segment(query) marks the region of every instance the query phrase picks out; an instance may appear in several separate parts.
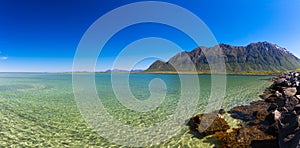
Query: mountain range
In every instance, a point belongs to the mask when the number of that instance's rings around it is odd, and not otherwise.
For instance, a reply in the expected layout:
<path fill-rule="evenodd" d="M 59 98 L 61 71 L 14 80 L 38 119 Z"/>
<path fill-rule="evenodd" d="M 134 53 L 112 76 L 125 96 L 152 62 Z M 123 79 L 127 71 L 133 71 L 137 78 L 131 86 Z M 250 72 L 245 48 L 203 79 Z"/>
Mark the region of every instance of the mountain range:
<path fill-rule="evenodd" d="M 300 60 L 286 49 L 274 44 L 267 42 L 258 42 L 256 43 L 252 43 L 246 46 L 233 46 L 225 44 L 220 44 L 216 46 L 212 47 L 205 47 L 201 46 L 189 52 L 181 52 L 177 54 L 171 58 L 166 62 L 159 60 L 155 61 L 145 72 L 174 72 L 178 71 L 185 72 L 189 72 L 191 64 L 195 65 L 197 72 L 202 73 L 210 72 L 210 68 L 208 63 L 209 59 L 219 59 L 215 57 L 220 56 L 212 51 L 217 51 L 217 49 L 223 53 L 222 56 L 225 62 L 226 71 L 229 73 L 238 73 L 273 72 L 280 72 L 284 71 L 293 70 L 300 68 Z"/>

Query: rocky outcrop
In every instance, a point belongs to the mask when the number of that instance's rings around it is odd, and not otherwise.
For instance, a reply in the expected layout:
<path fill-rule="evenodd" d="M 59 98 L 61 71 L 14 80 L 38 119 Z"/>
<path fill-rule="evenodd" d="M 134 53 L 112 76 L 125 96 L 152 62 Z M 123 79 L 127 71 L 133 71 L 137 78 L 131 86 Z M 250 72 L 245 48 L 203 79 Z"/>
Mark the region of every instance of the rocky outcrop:
<path fill-rule="evenodd" d="M 278 147 L 278 143 L 275 137 L 271 135 L 266 134 L 259 126 L 243 126 L 245 127 L 234 129 L 233 130 L 233 131 L 228 133 L 224 132 L 218 132 L 214 135 L 221 140 L 221 148 L 235 148 L 254 147 L 261 147 L 263 146 L 275 148 Z"/>
<path fill-rule="evenodd" d="M 253 147 L 254 144 L 256 148 L 265 145 L 263 146 L 272 147 L 278 147 L 276 127 L 275 122 L 272 116 L 272 112 L 267 110 L 270 104 L 270 103 L 261 100 L 252 102 L 250 105 L 244 105 L 235 107 L 230 110 L 231 117 L 244 121 L 240 128 L 234 129 L 230 133 L 224 132 L 218 132 L 214 135 L 221 140 L 221 148 L 234 147 Z"/>
<path fill-rule="evenodd" d="M 264 94 L 260 95 L 262 100 L 255 101 L 247 105 L 238 106 L 233 108 L 229 111 L 231 117 L 242 120 L 243 124 L 238 128 L 232 130 L 231 132 L 221 131 L 214 132 L 216 137 L 221 140 L 221 148 L 234 147 L 267 147 L 296 148 L 300 147 L 300 72 L 290 72 L 275 77 L 272 79 L 273 83 L 270 87 L 266 89 Z"/>
<path fill-rule="evenodd" d="M 272 103 L 267 110 L 272 111 L 274 119 L 278 126 L 278 136 L 280 147 L 288 147 L 286 148 L 295 147 L 300 147 L 300 124 L 299 120 L 300 112 L 300 96 L 299 98 L 300 92 L 300 72 L 290 72 L 278 76 L 273 79 L 274 82 L 273 85 L 266 90 L 266 93 L 274 97 L 272 99 L 266 98 L 268 102 Z"/>
<path fill-rule="evenodd" d="M 231 127 L 227 124 L 227 123 L 221 116 L 221 114 L 215 113 L 211 113 L 209 114 L 199 114 L 191 118 L 190 119 L 189 121 L 190 129 L 194 131 L 199 131 L 202 136 L 212 135 L 213 134 L 217 132 L 226 131 Z M 221 112 L 219 113 L 223 113 L 225 112 Z"/>

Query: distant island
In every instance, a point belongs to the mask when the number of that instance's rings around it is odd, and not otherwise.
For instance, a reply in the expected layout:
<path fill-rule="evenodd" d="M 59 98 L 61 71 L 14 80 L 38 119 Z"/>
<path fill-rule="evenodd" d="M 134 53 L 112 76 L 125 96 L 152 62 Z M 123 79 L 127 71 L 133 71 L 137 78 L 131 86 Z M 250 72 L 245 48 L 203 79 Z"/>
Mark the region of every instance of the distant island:
<path fill-rule="evenodd" d="M 144 70 L 135 69 L 133 70 L 128 70 L 114 69 L 110 69 L 108 70 L 107 70 L 103 73 L 128 73 L 133 72 L 131 73 L 138 72 L 143 72 Z"/>
<path fill-rule="evenodd" d="M 148 73 L 177 73 L 173 66 L 180 67 L 179 73 L 188 73 L 190 72 L 186 66 L 189 61 L 192 61 L 196 68 L 198 74 L 205 73 L 210 73 L 210 70 L 207 58 L 204 53 L 206 53 L 216 48 L 220 48 L 223 52 L 225 60 L 226 69 L 227 73 L 232 74 L 275 74 L 293 70 L 300 68 L 300 59 L 291 53 L 286 49 L 274 44 L 267 42 L 259 42 L 255 43 L 252 43 L 246 46 L 233 46 L 225 44 L 220 44 L 216 46 L 212 47 L 199 47 L 195 49 L 190 52 L 182 52 L 177 54 L 171 58 L 166 62 L 159 60 L 155 61 L 148 69 L 143 72 Z M 189 56 L 183 56 L 182 57 L 183 53 Z"/>
<path fill-rule="evenodd" d="M 119 74 L 126 73 L 142 73 L 146 70 L 136 69 L 131 70 L 117 69 L 109 69 L 105 71 L 104 71 L 88 72 L 90 71 L 82 71 L 66 72 L 59 72 L 57 73 L 63 74 L 67 74 L 71 73 L 78 74 L 98 73 L 121 73 Z"/>

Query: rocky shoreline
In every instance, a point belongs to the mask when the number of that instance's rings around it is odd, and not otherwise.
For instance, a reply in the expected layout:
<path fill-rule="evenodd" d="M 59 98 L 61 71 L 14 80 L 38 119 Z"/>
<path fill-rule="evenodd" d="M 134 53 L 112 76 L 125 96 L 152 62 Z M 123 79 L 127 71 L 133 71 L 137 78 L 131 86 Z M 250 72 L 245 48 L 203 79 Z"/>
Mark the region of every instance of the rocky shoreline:
<path fill-rule="evenodd" d="M 291 72 L 275 76 L 272 80 L 273 84 L 265 90 L 264 94 L 260 95 L 262 100 L 255 101 L 249 104 L 235 107 L 228 111 L 232 118 L 238 119 L 242 121 L 242 123 L 239 128 L 234 128 L 229 131 L 230 127 L 222 117 L 224 110 L 209 114 L 199 114 L 191 118 L 190 119 L 188 125 L 190 126 L 190 130 L 198 133 L 203 136 L 213 135 L 221 141 L 220 148 L 237 147 L 270 147 L 274 148 L 278 147 L 287 148 L 295 148 L 300 147 L 300 72 Z M 211 125 L 203 124 L 209 118 L 214 120 Z"/>

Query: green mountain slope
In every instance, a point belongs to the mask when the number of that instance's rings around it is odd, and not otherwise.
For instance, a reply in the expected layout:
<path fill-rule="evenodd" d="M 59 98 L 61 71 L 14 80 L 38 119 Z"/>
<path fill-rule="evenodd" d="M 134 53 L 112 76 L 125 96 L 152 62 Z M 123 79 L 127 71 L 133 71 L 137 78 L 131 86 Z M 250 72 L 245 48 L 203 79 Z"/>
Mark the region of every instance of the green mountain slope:
<path fill-rule="evenodd" d="M 176 71 L 173 67 L 177 67 L 177 71 L 188 72 L 191 68 L 187 65 L 191 65 L 191 61 L 195 65 L 198 72 L 209 72 L 210 70 L 207 58 L 213 58 L 220 55 L 212 53 L 216 48 L 220 49 L 223 53 L 226 67 L 226 71 L 230 73 L 265 72 L 277 72 L 281 71 L 294 70 L 300 67 L 300 60 L 295 56 L 284 48 L 278 46 L 278 45 L 267 42 L 259 42 L 257 43 L 253 43 L 246 46 L 234 46 L 223 44 L 209 48 L 205 47 L 199 47 L 190 52 L 185 52 L 179 53 L 166 62 L 160 61 L 159 60 L 153 63 L 145 72 L 157 72 L 170 71 L 168 72 Z"/>

